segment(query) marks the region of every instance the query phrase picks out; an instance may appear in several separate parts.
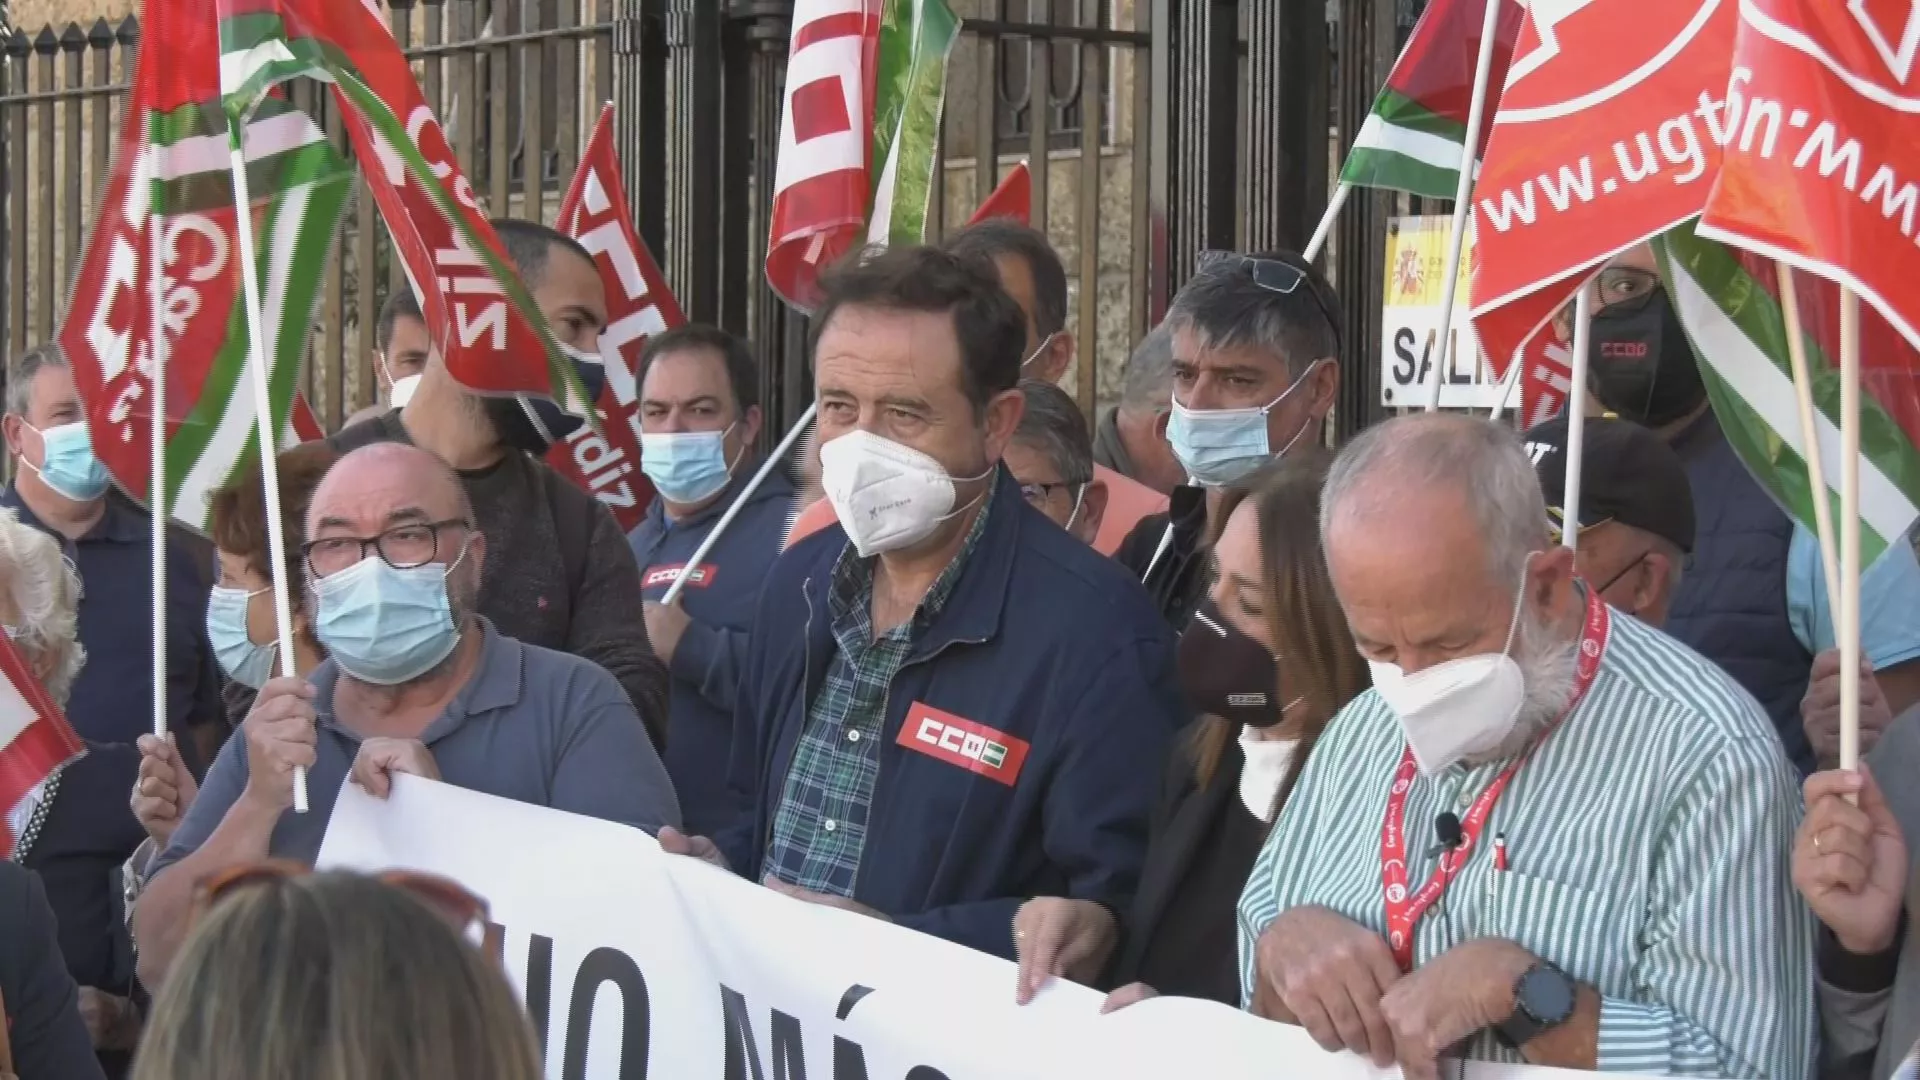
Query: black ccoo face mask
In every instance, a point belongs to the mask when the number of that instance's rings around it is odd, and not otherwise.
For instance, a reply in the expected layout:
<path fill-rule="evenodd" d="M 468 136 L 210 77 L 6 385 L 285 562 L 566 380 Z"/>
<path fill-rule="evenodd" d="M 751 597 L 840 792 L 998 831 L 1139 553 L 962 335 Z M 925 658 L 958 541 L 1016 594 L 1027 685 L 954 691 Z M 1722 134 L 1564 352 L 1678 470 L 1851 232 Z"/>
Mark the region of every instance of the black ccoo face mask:
<path fill-rule="evenodd" d="M 1656 287 L 1642 297 L 1610 305 L 1591 318 L 1588 385 L 1603 405 L 1619 417 L 1648 427 L 1661 427 L 1687 416 L 1705 400 L 1706 393 L 1693 348 L 1664 288 Z"/>
<path fill-rule="evenodd" d="M 482 406 L 502 443 L 511 448 L 539 456 L 546 454 L 553 444 L 563 441 L 585 424 L 584 418 L 569 414 L 549 399 L 524 395 L 482 397 Z M 605 385 L 604 363 L 598 356 L 562 347 L 574 362 L 576 372 L 584 385 L 588 400 L 597 402 Z"/>
<path fill-rule="evenodd" d="M 1277 660 L 1257 641 L 1228 624 L 1211 598 L 1205 598 L 1178 642 L 1177 665 L 1181 683 L 1191 705 L 1202 712 L 1254 728 L 1265 728 L 1278 724 L 1283 716 Z"/>

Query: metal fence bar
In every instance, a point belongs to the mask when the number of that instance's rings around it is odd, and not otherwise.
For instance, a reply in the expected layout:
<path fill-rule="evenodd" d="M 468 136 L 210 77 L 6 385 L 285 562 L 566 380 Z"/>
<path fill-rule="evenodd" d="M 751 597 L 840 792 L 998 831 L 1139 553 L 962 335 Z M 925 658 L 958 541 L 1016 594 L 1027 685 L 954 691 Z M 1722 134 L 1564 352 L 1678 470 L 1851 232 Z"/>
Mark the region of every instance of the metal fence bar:
<path fill-rule="evenodd" d="M 1079 264 L 1077 399 L 1091 426 L 1097 419 L 1100 366 L 1099 359 L 1100 330 L 1099 309 L 1101 268 L 1099 243 L 1102 196 L 1102 160 L 1103 126 L 1097 97 L 1092 110 L 1082 109 L 1079 170 L 1079 203 L 1076 218 Z M 1107 46 L 1095 43 L 1080 44 L 1082 101 L 1089 87 L 1103 88 Z"/>

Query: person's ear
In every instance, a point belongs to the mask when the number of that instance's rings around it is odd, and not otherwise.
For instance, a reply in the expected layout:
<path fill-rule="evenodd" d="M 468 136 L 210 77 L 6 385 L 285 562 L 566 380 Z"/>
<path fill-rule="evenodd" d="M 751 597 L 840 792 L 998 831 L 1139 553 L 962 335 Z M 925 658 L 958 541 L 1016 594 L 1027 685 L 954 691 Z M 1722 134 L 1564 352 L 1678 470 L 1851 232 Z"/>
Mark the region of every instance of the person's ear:
<path fill-rule="evenodd" d="M 1648 552 L 1642 559 L 1642 566 L 1638 572 L 1638 577 L 1633 593 L 1634 611 L 1646 611 L 1655 609 L 1663 599 L 1661 592 L 1669 590 L 1669 583 L 1675 580 L 1678 568 L 1666 554 L 1656 550 Z"/>
<path fill-rule="evenodd" d="M 1050 384 L 1059 385 L 1075 356 L 1075 339 L 1072 333 L 1063 329 L 1051 337 L 1036 359 L 1034 376 Z"/>
<path fill-rule="evenodd" d="M 997 393 L 988 402 L 984 411 L 986 460 L 990 464 L 1001 460 L 1024 413 L 1025 397 L 1017 387 Z"/>
<path fill-rule="evenodd" d="M 20 415 L 13 413 L 8 413 L 0 421 L 0 433 L 3 433 L 7 447 L 13 454 L 23 454 L 23 430 L 26 424 Z"/>
<path fill-rule="evenodd" d="M 1082 500 L 1079 517 L 1075 521 L 1075 535 L 1091 546 L 1100 532 L 1111 493 L 1103 480 L 1095 479 L 1086 486 Z"/>
<path fill-rule="evenodd" d="M 1550 323 L 1552 331 L 1561 345 L 1571 345 L 1573 325 L 1574 305 L 1570 302 L 1556 311 L 1552 317 Z"/>
<path fill-rule="evenodd" d="M 1337 358 L 1327 358 L 1316 365 L 1313 371 L 1308 374 L 1309 384 L 1304 391 L 1309 397 L 1312 414 L 1320 420 L 1331 414 L 1337 404 L 1340 385 L 1340 372 Z"/>
<path fill-rule="evenodd" d="M 1156 438 L 1165 442 L 1168 438 L 1168 428 L 1172 414 L 1170 409 L 1162 409 L 1155 414 L 1153 425 L 1153 433 Z M 1916 531 L 1915 550 L 1920 553 L 1920 531 Z"/>
<path fill-rule="evenodd" d="M 1563 588 L 1569 587 L 1575 576 L 1575 552 L 1563 545 L 1555 545 L 1533 555 L 1526 587 L 1529 597 L 1536 606 L 1550 609 L 1556 604 Z"/>
<path fill-rule="evenodd" d="M 743 446 L 750 447 L 756 444 L 760 434 L 764 416 L 763 411 L 759 405 L 754 405 L 745 410 L 741 418 L 738 432 Z"/>

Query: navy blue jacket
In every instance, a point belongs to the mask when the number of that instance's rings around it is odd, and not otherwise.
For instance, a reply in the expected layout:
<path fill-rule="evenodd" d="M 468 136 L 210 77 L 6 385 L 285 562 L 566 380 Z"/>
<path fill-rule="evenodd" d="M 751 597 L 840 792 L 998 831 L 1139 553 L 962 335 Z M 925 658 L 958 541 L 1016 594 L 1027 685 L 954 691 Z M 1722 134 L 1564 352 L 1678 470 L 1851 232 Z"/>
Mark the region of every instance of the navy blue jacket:
<path fill-rule="evenodd" d="M 888 693 L 879 772 L 853 898 L 908 927 L 1011 959 L 1011 921 L 1020 902 L 1039 894 L 1093 900 L 1124 912 L 1137 886 L 1167 750 L 1188 716 L 1175 679 L 1173 635 L 1139 584 L 1122 569 L 1030 508 L 1003 470 L 986 526 L 944 609 L 917 639 Z M 735 871 L 757 881 L 805 717 L 836 652 L 826 605 L 833 566 L 848 542 L 837 524 L 800 542 L 773 566 L 760 601 L 737 709 L 732 781 L 753 811 L 738 826 L 714 838 Z M 978 761 L 982 735 L 1011 749 L 998 771 Z"/>
<path fill-rule="evenodd" d="M 680 595 L 680 603 L 691 619 L 676 648 L 672 659 L 668 733 L 664 761 L 679 798 L 686 829 L 697 835 L 709 835 L 734 823 L 744 808 L 731 794 L 727 782 L 736 694 L 755 610 L 768 569 L 781 552 L 795 495 L 787 477 L 777 468 L 753 495 Z M 659 602 L 757 468 L 742 463 L 722 496 L 706 509 L 677 522 L 669 522 L 658 497 L 628 539 L 640 568 L 644 599 Z"/>

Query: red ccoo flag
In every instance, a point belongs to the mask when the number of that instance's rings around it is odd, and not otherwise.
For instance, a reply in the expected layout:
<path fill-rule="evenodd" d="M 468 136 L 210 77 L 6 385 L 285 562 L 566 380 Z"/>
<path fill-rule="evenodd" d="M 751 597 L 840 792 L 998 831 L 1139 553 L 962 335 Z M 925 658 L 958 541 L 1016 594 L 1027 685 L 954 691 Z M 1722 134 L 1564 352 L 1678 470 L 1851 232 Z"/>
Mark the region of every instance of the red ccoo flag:
<path fill-rule="evenodd" d="M 1027 160 L 1017 164 L 980 205 L 968 222 L 969 226 L 994 218 L 1012 218 L 1024 225 L 1029 224 L 1033 193 L 1031 172 Z"/>
<path fill-rule="evenodd" d="M 607 290 L 609 322 L 599 341 L 606 377 L 596 404 L 602 421 L 600 434 L 584 426 L 548 452 L 550 466 L 602 500 L 627 532 L 640 523 L 655 491 L 640 469 L 638 364 L 649 337 L 686 323 L 656 261 L 633 225 L 614 142 L 614 106 L 604 106 L 559 212 L 557 227 L 592 252 Z"/>
<path fill-rule="evenodd" d="M 84 745 L 42 684 L 34 676 L 9 636 L 0 635 L 0 809 L 0 860 L 11 856 L 16 840 L 6 819 L 32 790 L 84 752 Z"/>

